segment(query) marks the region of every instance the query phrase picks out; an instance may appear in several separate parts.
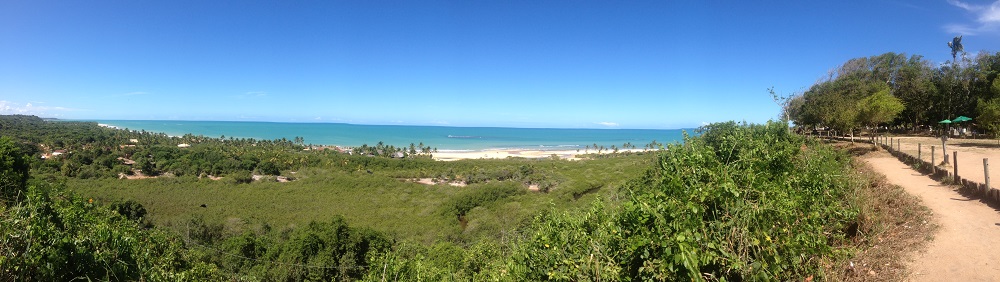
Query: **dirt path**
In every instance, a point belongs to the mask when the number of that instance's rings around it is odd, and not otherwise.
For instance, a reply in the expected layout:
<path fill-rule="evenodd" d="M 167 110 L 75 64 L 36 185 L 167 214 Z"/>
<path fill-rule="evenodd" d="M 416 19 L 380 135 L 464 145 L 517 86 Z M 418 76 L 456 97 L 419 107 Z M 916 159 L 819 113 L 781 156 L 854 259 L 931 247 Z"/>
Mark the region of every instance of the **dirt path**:
<path fill-rule="evenodd" d="M 940 227 L 925 251 L 917 253 L 908 265 L 911 274 L 907 279 L 913 281 L 1000 281 L 1000 252 L 993 248 L 1000 246 L 1000 212 L 976 200 L 971 200 L 950 187 L 942 185 L 931 179 L 915 171 L 896 159 L 888 156 L 880 156 L 865 159 L 875 170 L 885 175 L 888 181 L 904 188 L 907 192 L 920 198 L 934 213 L 934 219 Z"/>

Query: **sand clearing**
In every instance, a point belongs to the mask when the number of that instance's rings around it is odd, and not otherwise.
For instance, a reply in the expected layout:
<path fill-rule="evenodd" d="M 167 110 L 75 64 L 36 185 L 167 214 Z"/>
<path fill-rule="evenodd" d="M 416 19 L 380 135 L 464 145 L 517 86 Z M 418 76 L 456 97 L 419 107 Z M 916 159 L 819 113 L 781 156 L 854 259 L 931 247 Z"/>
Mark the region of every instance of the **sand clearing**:
<path fill-rule="evenodd" d="M 454 181 L 450 182 L 444 181 L 436 181 L 435 179 L 431 178 L 420 178 L 418 179 L 411 179 L 410 181 L 420 184 L 427 185 L 431 185 L 446 184 L 451 186 L 460 187 L 464 187 L 468 185 L 463 181 Z"/>

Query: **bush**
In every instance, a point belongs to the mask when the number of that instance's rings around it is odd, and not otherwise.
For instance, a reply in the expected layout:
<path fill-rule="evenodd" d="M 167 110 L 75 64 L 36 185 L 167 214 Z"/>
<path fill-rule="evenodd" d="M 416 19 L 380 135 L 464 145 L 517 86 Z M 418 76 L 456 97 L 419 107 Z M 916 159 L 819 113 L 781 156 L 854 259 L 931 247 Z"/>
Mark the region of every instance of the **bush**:
<path fill-rule="evenodd" d="M 469 211 L 478 206 L 482 206 L 512 196 L 526 193 L 526 190 L 518 183 L 504 182 L 498 183 L 490 183 L 475 187 L 471 186 L 460 194 L 448 200 L 444 205 L 446 214 L 453 214 L 459 216 L 465 215 Z"/>
<path fill-rule="evenodd" d="M 274 162 L 268 161 L 264 161 L 266 162 L 260 162 L 257 166 L 256 168 L 259 173 L 267 175 L 280 175 L 280 169 Z"/>
<path fill-rule="evenodd" d="M 60 281 L 83 280 L 176 281 L 219 281 L 223 279 L 214 265 L 188 260 L 189 254 L 179 239 L 155 230 L 145 230 L 135 222 L 123 220 L 110 210 L 63 192 L 62 187 L 45 187 L 37 188 L 33 186 L 26 191 L 28 200 L 9 207 L 0 206 L 0 244 L 0 281 Z"/>
<path fill-rule="evenodd" d="M 234 183 L 239 184 L 245 184 L 253 182 L 253 178 L 252 174 L 248 171 L 237 171 L 227 175 L 227 177 L 231 179 Z"/>
<path fill-rule="evenodd" d="M 23 154 L 20 148 L 10 139 L 6 137 L 0 137 L 0 197 L 5 201 L 15 201 L 23 197 L 27 183 L 28 177 L 28 173 L 30 166 L 27 159 Z"/>
<path fill-rule="evenodd" d="M 312 222 L 302 228 L 294 230 L 289 236 L 288 240 L 270 250 L 266 256 L 266 260 L 277 262 L 268 269 L 265 280 L 280 281 L 293 281 L 312 280 L 331 281 L 336 280 L 341 281 L 361 278 L 367 270 L 369 259 L 388 250 L 392 243 L 390 239 L 376 232 L 366 229 L 350 228 L 342 217 L 336 217 L 328 223 Z"/>
<path fill-rule="evenodd" d="M 142 221 L 147 213 L 146 209 L 140 204 L 132 200 L 128 200 L 123 202 L 113 202 L 110 206 L 111 209 L 121 215 L 130 220 L 135 221 Z"/>
<path fill-rule="evenodd" d="M 629 184 L 627 200 L 614 209 L 605 209 L 598 199 L 590 211 L 581 213 L 548 211 L 536 217 L 526 238 L 515 243 L 516 248 L 508 261 L 497 259 L 506 266 L 500 272 L 511 274 L 514 280 L 730 280 L 799 280 L 812 275 L 823 277 L 818 264 L 821 259 L 835 255 L 833 246 L 854 235 L 845 233 L 846 227 L 856 222 L 858 212 L 846 199 L 860 185 L 847 177 L 848 159 L 844 154 L 788 133 L 784 124 L 753 125 L 724 123 L 704 127 L 703 137 L 687 138 L 684 145 L 671 145 L 661 155 L 657 164 L 644 177 Z"/>

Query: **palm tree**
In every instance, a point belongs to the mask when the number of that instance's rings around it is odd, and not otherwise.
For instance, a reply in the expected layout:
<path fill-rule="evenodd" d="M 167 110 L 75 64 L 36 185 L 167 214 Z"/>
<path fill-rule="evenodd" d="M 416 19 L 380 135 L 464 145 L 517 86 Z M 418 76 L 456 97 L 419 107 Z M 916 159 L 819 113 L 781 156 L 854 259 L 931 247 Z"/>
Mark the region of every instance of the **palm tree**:
<path fill-rule="evenodd" d="M 948 47 L 950 47 L 953 58 L 953 65 L 952 69 L 957 69 L 958 65 L 957 60 L 957 53 L 964 53 L 964 47 L 961 42 L 962 38 L 962 34 L 958 36 L 954 37 L 952 41 L 947 43 Z M 948 133 L 947 131 L 941 136 L 942 144 L 943 161 L 948 164 L 948 158 L 947 149 L 946 145 L 948 137 Z"/>
<path fill-rule="evenodd" d="M 953 62 L 954 64 L 957 60 L 957 54 L 961 52 L 964 52 L 964 47 L 961 42 L 962 38 L 962 34 L 958 36 L 954 37 L 952 41 L 947 43 L 947 44 L 951 49 L 951 53 L 953 57 Z"/>

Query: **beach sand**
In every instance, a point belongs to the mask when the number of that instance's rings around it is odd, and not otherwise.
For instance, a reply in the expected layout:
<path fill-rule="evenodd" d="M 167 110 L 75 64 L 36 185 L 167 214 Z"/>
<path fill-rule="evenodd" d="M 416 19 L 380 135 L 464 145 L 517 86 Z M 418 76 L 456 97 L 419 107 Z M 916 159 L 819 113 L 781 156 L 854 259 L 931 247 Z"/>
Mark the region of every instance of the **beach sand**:
<path fill-rule="evenodd" d="M 540 150 L 515 149 L 511 150 L 470 151 L 464 152 L 440 152 L 432 154 L 433 159 L 441 161 L 452 161 L 464 159 L 502 159 L 510 157 L 533 158 L 545 158 L 555 155 L 564 160 L 581 160 L 576 156 L 586 154 L 584 150 Z M 619 150 L 619 152 L 630 151 L 643 151 L 640 149 L 630 149 L 626 150 Z M 594 153 L 594 150 L 590 150 L 589 153 Z"/>

